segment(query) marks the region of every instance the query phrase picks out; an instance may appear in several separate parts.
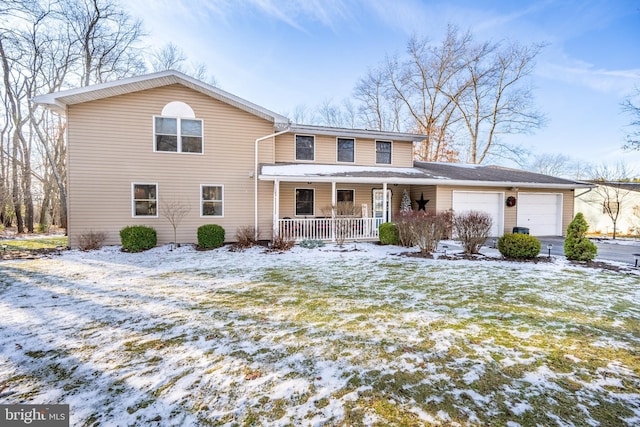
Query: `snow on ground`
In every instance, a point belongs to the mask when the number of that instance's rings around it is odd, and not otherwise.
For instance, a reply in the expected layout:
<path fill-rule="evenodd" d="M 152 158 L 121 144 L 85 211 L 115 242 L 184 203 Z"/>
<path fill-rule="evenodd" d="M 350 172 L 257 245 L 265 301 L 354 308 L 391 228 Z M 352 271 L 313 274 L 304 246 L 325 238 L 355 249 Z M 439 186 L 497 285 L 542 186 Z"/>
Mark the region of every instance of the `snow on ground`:
<path fill-rule="evenodd" d="M 369 244 L 347 244 L 344 249 L 332 245 L 312 250 L 297 247 L 286 253 L 267 253 L 262 247 L 234 253 L 227 247 L 201 253 L 188 246 L 170 252 L 166 245 L 141 254 L 122 253 L 117 246 L 91 252 L 70 251 L 46 260 L 0 262 L 0 403 L 67 403 L 71 406 L 72 425 L 312 425 L 552 425 L 639 425 L 640 417 L 640 277 L 635 274 L 584 268 L 563 261 L 531 263 L 411 258 L 397 254 L 403 249 Z"/>

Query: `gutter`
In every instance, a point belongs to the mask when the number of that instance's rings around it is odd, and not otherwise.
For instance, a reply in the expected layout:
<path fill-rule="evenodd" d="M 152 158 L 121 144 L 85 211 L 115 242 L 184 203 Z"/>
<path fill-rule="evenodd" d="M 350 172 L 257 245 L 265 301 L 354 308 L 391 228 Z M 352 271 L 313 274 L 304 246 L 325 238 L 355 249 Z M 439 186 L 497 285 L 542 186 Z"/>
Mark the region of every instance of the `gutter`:
<path fill-rule="evenodd" d="M 254 149 L 254 171 L 253 173 L 254 183 L 254 237 L 257 241 L 259 232 L 258 229 L 258 150 L 259 142 L 278 136 L 282 134 L 289 133 L 291 129 L 289 125 L 285 130 L 273 133 L 256 139 Z"/>

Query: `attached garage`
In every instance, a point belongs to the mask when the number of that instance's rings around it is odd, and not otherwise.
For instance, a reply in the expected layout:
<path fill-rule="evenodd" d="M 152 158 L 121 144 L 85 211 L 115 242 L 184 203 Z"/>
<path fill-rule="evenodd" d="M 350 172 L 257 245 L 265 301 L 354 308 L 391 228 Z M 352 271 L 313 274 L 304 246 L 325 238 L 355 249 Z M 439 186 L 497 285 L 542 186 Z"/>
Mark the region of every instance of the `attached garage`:
<path fill-rule="evenodd" d="M 502 236 L 504 228 L 504 193 L 500 192 L 468 191 L 453 191 L 452 198 L 452 205 L 454 213 L 460 213 L 468 211 L 479 211 L 484 212 L 490 215 L 493 221 L 490 236 Z"/>
<path fill-rule="evenodd" d="M 563 201 L 562 194 L 558 193 L 519 193 L 517 204 L 517 226 L 529 228 L 531 235 L 540 236 L 558 236 L 562 235 L 562 207 Z"/>

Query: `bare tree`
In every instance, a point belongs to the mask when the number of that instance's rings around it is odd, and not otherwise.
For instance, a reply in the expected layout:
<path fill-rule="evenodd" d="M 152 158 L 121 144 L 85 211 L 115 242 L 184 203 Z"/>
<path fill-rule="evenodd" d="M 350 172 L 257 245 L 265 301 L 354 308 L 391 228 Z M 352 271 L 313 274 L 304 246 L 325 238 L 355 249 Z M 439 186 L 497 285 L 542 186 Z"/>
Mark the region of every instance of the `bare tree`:
<path fill-rule="evenodd" d="M 355 97 L 362 102 L 362 112 L 367 121 L 385 130 L 402 130 L 425 134 L 424 147 L 417 149 L 425 160 L 437 161 L 458 159 L 452 152 L 465 151 L 468 162 L 481 163 L 493 155 L 511 158 L 521 158 L 524 150 L 510 146 L 499 139 L 500 135 L 529 132 L 544 124 L 544 116 L 535 109 L 532 103 L 532 88 L 525 83 L 533 70 L 535 59 L 543 47 L 539 44 L 521 46 L 514 43 L 475 43 L 470 31 L 462 32 L 455 26 L 449 26 L 446 37 L 439 43 L 413 37 L 409 40 L 405 58 L 388 57 L 381 67 L 372 69 L 356 86 Z M 387 122 L 390 110 L 396 114 L 394 122 L 400 129 L 391 129 Z M 450 145 L 453 139 L 465 142 L 463 147 Z"/>
<path fill-rule="evenodd" d="M 629 125 L 631 129 L 627 136 L 627 141 L 625 145 L 626 149 L 640 150 L 640 87 L 636 87 L 635 92 L 623 101 L 622 106 L 623 111 L 630 114 L 631 118 Z"/>
<path fill-rule="evenodd" d="M 177 228 L 185 217 L 190 211 L 190 206 L 186 201 L 178 199 L 170 199 L 162 202 L 161 215 L 170 223 L 173 229 L 174 235 L 173 243 L 176 247 L 178 245 L 177 238 Z"/>
<path fill-rule="evenodd" d="M 80 62 L 79 73 L 82 86 L 134 75 L 144 72 L 145 66 L 140 53 L 136 46 L 143 34 L 141 21 L 132 19 L 114 0 L 62 0 L 60 7 L 60 12 L 69 24 L 78 49 Z"/>
<path fill-rule="evenodd" d="M 523 168 L 534 172 L 551 176 L 576 178 L 578 163 L 567 155 L 554 153 L 545 153 L 534 156 L 532 160 L 527 164 L 522 166 Z"/>
<path fill-rule="evenodd" d="M 66 145 L 64 137 L 66 124 L 63 118 L 30 102 L 34 96 L 59 90 L 64 87 L 83 85 L 138 73 L 145 68 L 140 55 L 135 49 L 135 45 L 141 35 L 140 22 L 134 21 L 120 9 L 116 0 L 64 0 L 53 2 L 42 0 L 9 0 L 0 7 L 3 13 L 0 17 L 0 68 L 2 75 L 0 90 L 3 111 L 6 121 L 0 133 L 0 189 L 4 195 L 9 189 L 13 200 L 13 212 L 9 213 L 4 205 L 0 210 L 0 214 L 5 220 L 11 215 L 15 215 L 19 232 L 32 230 L 38 207 L 40 222 L 44 224 L 49 216 L 59 216 L 61 225 L 66 228 Z M 40 206 L 35 205 L 35 199 L 42 202 Z"/>
<path fill-rule="evenodd" d="M 153 71 L 176 70 L 181 71 L 185 61 L 187 60 L 183 50 L 172 42 L 169 42 L 161 48 L 154 50 L 151 55 L 151 59 Z"/>
<path fill-rule="evenodd" d="M 150 61 L 154 72 L 169 70 L 175 70 L 191 76 L 199 80 L 204 81 L 214 86 L 218 85 L 216 78 L 208 72 L 207 64 L 201 63 L 187 63 L 187 57 L 182 48 L 172 42 L 170 42 L 159 48 L 152 50 L 150 56 Z"/>
<path fill-rule="evenodd" d="M 209 74 L 206 64 L 202 63 L 195 63 L 187 64 L 187 57 L 182 49 L 176 44 L 169 42 L 162 47 L 151 51 L 150 59 L 153 71 L 175 70 L 192 76 L 197 79 L 204 81 L 214 86 L 218 85 L 217 81 L 214 76 Z"/>
<path fill-rule="evenodd" d="M 339 246 L 343 246 L 346 239 L 353 238 L 358 235 L 358 229 L 360 222 L 359 218 L 361 218 L 362 214 L 361 208 L 353 202 L 343 201 L 341 202 L 337 202 L 335 205 L 326 207 L 322 209 L 323 214 L 333 219 L 334 235 L 336 242 Z"/>
<path fill-rule="evenodd" d="M 315 123 L 325 126 L 338 127 L 342 127 L 343 123 L 342 117 L 342 113 L 339 106 L 333 103 L 332 99 L 325 99 L 317 109 Z"/>
<path fill-rule="evenodd" d="M 354 91 L 354 97 L 360 102 L 359 113 L 365 128 L 380 130 L 396 131 L 400 130 L 400 121 L 401 103 L 399 98 L 393 96 L 388 89 L 387 84 L 386 71 L 382 68 L 373 68 L 368 71 L 367 75 L 359 80 Z"/>
<path fill-rule="evenodd" d="M 524 84 L 523 80 L 533 72 L 534 60 L 541 50 L 543 45 L 520 46 L 514 43 L 506 45 L 486 43 L 482 43 L 467 50 L 465 64 L 467 83 L 465 89 L 448 95 L 460 114 L 467 132 L 469 153 L 468 157 L 469 163 L 480 164 L 492 153 L 509 157 L 514 153 L 513 148 L 500 143 L 499 135 L 504 134 L 527 133 L 542 126 L 544 122 L 544 116 L 532 107 L 533 96 L 531 87 Z"/>
<path fill-rule="evenodd" d="M 309 109 L 306 105 L 299 105 L 301 104 L 295 106 L 292 112 L 284 112 L 283 115 L 287 117 L 294 123 L 301 124 L 308 123 L 310 114 Z"/>
<path fill-rule="evenodd" d="M 355 106 L 348 99 L 344 99 L 341 104 L 336 103 L 329 99 L 325 99 L 316 109 L 311 122 L 318 125 L 334 127 L 350 127 L 352 128 L 357 126 L 357 115 Z"/>
<path fill-rule="evenodd" d="M 626 200 L 631 194 L 626 187 L 633 173 L 625 163 L 620 162 L 612 166 L 604 164 L 592 167 L 590 173 L 592 182 L 597 185 L 593 190 L 593 195 L 587 194 L 585 201 L 593 205 L 601 207 L 603 214 L 605 214 L 611 219 L 613 227 L 613 233 L 612 238 L 616 240 L 617 232 L 617 223 L 621 212 Z"/>

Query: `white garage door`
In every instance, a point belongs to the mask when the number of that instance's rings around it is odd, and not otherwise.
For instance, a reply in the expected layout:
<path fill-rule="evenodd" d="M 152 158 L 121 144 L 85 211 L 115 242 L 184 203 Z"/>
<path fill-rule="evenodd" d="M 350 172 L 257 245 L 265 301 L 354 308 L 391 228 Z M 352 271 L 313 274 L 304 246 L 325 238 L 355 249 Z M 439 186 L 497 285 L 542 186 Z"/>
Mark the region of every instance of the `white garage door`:
<path fill-rule="evenodd" d="M 481 211 L 490 215 L 493 221 L 490 236 L 502 236 L 504 227 L 503 224 L 503 215 L 504 217 L 503 204 L 504 194 L 496 192 L 457 191 L 453 191 L 453 197 L 452 204 L 454 212 L 458 214 L 467 211 Z"/>
<path fill-rule="evenodd" d="M 558 236 L 562 235 L 562 194 L 554 193 L 519 193 L 517 203 L 517 226 L 522 227 L 528 227 L 530 230 L 530 234 L 537 236 Z"/>

